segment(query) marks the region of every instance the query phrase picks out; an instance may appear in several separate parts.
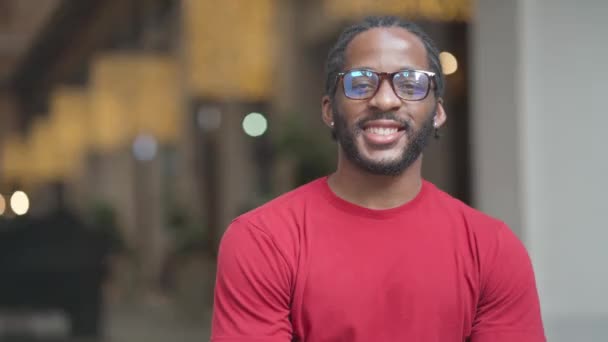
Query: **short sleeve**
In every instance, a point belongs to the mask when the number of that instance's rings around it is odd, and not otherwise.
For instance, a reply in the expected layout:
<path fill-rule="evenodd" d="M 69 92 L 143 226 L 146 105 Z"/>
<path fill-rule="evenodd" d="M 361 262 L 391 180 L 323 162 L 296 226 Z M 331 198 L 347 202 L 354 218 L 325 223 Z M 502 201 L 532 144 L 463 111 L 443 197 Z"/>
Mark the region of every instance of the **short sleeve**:
<path fill-rule="evenodd" d="M 545 338 L 536 283 L 532 265 L 528 254 L 523 244 L 507 226 L 502 225 L 497 234 L 490 240 L 480 260 L 481 268 L 481 290 L 472 330 L 471 342 L 546 342 Z"/>
<path fill-rule="evenodd" d="M 218 256 L 211 337 L 211 341 L 218 342 L 262 341 L 266 342 L 291 342 L 292 330 L 290 319 L 290 310 L 292 274 L 289 264 L 271 237 L 263 231 L 238 218 L 229 226 L 221 240 Z"/>

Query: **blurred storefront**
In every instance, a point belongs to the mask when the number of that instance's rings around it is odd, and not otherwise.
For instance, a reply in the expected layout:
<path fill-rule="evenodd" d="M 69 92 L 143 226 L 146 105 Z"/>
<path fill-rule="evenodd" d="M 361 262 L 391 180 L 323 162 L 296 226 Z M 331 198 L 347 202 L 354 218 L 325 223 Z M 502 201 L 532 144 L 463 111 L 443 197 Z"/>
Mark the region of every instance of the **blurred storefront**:
<path fill-rule="evenodd" d="M 20 219 L 42 217 L 58 206 L 56 190 L 61 189 L 67 206 L 90 224 L 101 225 L 114 241 L 109 277 L 105 281 L 105 301 L 111 303 L 173 303 L 200 324 L 210 303 L 215 249 L 225 227 L 236 215 L 333 169 L 335 147 L 320 119 L 324 58 L 343 25 L 367 14 L 396 14 L 414 19 L 436 40 L 443 53 L 447 86 L 446 105 L 448 120 L 440 141 L 432 143 L 425 157 L 424 176 L 458 198 L 506 221 L 528 246 L 536 268 L 549 341 L 605 341 L 607 336 L 608 278 L 604 270 L 606 232 L 604 219 L 607 164 L 603 146 L 606 43 L 606 1 L 392 0 L 13 0 L 0 2 L 0 194 L 0 235 Z M 149 342 L 155 325 L 139 319 L 142 309 L 130 323 L 146 327 Z"/>
<path fill-rule="evenodd" d="M 345 24 L 365 14 L 406 14 L 429 30 L 441 47 L 458 58 L 458 69 L 448 77 L 447 107 L 452 117 L 441 142 L 430 147 L 426 176 L 462 199 L 468 200 L 467 22 L 471 14 L 469 1 L 279 1 L 275 0 L 241 1 L 131 1 L 61 2 L 13 74 L 5 95 L 13 109 L 2 119 L 14 122 L 3 136 L 3 191 L 9 193 L 19 188 L 33 195 L 32 210 L 45 205 L 34 198 L 47 182 L 65 181 L 71 206 L 85 214 L 97 206 L 109 206 L 116 215 L 121 235 L 140 260 L 142 282 L 153 288 L 161 275 L 162 264 L 178 240 L 196 239 L 211 252 L 229 221 L 240 213 L 298 185 L 331 171 L 334 147 L 320 122 L 319 103 L 322 94 L 324 58 L 330 45 Z M 247 133 L 247 121 L 254 131 L 262 125 L 260 133 Z M 248 113 L 262 113 L 246 120 Z"/>
<path fill-rule="evenodd" d="M 123 247 L 113 258 L 106 300 L 120 303 L 173 299 L 195 314 L 209 305 L 213 282 L 215 249 L 221 234 L 232 218 L 288 190 L 332 171 L 336 147 L 320 119 L 320 100 L 323 90 L 323 69 L 327 51 L 344 25 L 366 14 L 394 14 L 407 16 L 424 26 L 446 54 L 448 124 L 440 141 L 432 143 L 426 156 L 425 177 L 466 202 L 471 202 L 469 131 L 469 30 L 473 9 L 470 1 L 314 0 L 230 0 L 216 1 L 122 0 L 56 1 L 44 23 L 6 77 L 0 92 L 1 122 L 1 193 L 7 196 L 19 189 L 30 195 L 29 216 L 43 215 L 54 206 L 50 192 L 57 189 L 53 184 L 64 183 L 66 204 L 88 222 L 111 225 Z M 8 207 L 3 217 L 18 216 Z"/>

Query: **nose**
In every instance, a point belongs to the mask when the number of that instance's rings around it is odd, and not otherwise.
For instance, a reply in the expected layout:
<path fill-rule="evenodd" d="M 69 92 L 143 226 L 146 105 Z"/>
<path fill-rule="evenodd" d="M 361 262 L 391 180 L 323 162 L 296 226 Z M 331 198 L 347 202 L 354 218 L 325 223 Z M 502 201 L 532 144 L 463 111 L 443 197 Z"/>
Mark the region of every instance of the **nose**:
<path fill-rule="evenodd" d="M 388 79 L 384 79 L 379 86 L 379 88 L 376 93 L 369 101 L 369 105 L 376 110 L 383 112 L 394 111 L 400 108 L 402 104 L 402 100 L 397 96 Z"/>

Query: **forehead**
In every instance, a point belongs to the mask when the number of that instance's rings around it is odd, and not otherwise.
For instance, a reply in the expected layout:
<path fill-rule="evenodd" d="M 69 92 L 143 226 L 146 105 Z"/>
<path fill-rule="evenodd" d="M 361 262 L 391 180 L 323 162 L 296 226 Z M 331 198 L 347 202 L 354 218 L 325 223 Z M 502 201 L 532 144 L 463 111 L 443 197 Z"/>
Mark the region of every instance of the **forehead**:
<path fill-rule="evenodd" d="M 371 68 L 378 71 L 391 72 L 406 68 L 428 69 L 428 62 L 426 49 L 420 38 L 405 29 L 398 27 L 390 27 L 388 28 L 374 28 L 359 34 L 350 42 L 345 51 L 345 70 L 361 67 Z"/>

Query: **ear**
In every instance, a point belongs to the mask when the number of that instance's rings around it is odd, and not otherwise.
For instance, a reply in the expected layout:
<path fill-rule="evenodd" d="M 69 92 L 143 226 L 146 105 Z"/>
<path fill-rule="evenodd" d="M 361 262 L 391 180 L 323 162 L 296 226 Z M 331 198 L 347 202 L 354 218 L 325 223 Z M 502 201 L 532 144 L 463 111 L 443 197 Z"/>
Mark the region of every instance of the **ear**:
<path fill-rule="evenodd" d="M 440 128 L 444 124 L 447 119 L 446 113 L 444 107 L 442 98 L 438 99 L 437 107 L 434 119 L 434 128 Z"/>
<path fill-rule="evenodd" d="M 322 115 L 322 119 L 327 126 L 329 127 L 333 127 L 334 122 L 333 115 L 333 110 L 331 100 L 326 94 L 322 99 L 321 103 Z"/>

